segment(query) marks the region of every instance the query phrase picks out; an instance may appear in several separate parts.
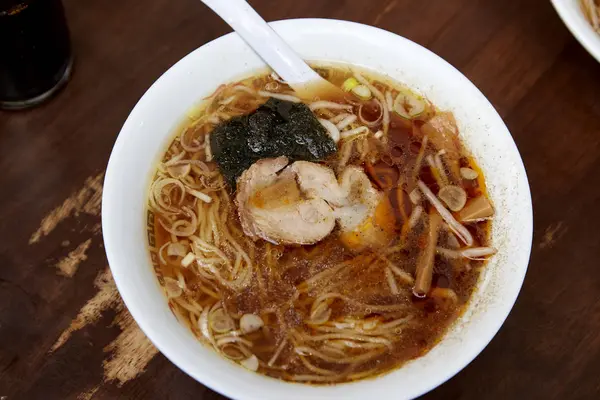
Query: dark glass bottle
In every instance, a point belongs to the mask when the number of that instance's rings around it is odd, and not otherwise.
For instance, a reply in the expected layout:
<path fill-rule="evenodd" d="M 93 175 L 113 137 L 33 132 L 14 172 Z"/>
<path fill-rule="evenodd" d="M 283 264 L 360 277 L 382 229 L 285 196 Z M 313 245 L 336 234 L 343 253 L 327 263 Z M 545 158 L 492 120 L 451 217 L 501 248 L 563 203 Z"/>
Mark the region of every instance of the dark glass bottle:
<path fill-rule="evenodd" d="M 72 60 L 69 33 L 61 0 L 0 0 L 0 108 L 15 109 L 30 107 L 40 103 L 53 95 L 68 81 L 71 72 Z"/>

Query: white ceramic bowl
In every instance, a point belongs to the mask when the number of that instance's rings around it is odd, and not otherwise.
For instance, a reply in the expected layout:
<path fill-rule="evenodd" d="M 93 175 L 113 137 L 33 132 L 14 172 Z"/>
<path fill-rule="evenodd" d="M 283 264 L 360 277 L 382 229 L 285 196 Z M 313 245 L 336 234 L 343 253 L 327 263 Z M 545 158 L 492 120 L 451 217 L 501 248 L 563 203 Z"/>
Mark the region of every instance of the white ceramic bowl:
<path fill-rule="evenodd" d="M 532 240 L 532 214 L 530 194 L 524 167 L 514 142 L 500 117 L 479 90 L 459 72 L 439 57 L 413 42 L 383 30 L 354 23 L 332 20 L 306 19 L 281 21 L 270 24 L 304 59 L 345 62 L 376 70 L 409 85 L 424 94 L 440 108 L 454 112 L 464 141 L 483 169 L 497 213 L 493 226 L 492 243 L 500 252 L 488 263 L 466 312 L 451 328 L 440 343 L 426 355 L 378 378 L 330 386 L 314 386 L 289 383 L 250 372 L 222 358 L 195 338 L 189 330 L 178 322 L 170 310 L 152 269 L 148 253 L 144 210 L 149 183 L 155 167 L 173 133 L 189 108 L 214 90 L 219 84 L 232 81 L 263 67 L 264 63 L 234 34 L 228 34 L 201 47 L 182 59 L 157 80 L 138 102 L 122 128 L 110 157 L 104 185 L 102 218 L 105 247 L 112 273 L 122 297 L 139 326 L 164 355 L 193 378 L 224 395 L 237 399 L 279 400 L 284 399 L 351 399 L 382 398 L 409 399 L 425 393 L 453 376 L 478 355 L 499 329 L 514 304 L 526 272 Z"/>
<path fill-rule="evenodd" d="M 579 0 L 551 0 L 560 17 L 571 32 L 575 37 L 590 54 L 600 62 L 600 35 L 595 32 L 585 17 L 580 5 Z"/>

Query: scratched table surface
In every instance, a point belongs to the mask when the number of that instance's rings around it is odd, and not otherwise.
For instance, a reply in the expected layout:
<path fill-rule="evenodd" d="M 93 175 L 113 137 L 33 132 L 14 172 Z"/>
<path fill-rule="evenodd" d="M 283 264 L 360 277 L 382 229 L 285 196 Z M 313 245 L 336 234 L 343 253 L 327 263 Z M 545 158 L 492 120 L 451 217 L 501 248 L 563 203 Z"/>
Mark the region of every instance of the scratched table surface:
<path fill-rule="evenodd" d="M 197 0 L 64 0 L 76 59 L 73 79 L 55 99 L 38 108 L 23 112 L 0 112 L 0 399 L 222 399 L 220 395 L 193 380 L 162 356 L 140 331 L 122 303 L 108 269 L 101 237 L 100 212 L 103 175 L 113 144 L 126 117 L 141 95 L 164 71 L 189 52 L 231 30 Z M 529 270 L 517 304 L 495 339 L 466 369 L 422 399 L 600 399 L 600 210 L 600 66 L 570 35 L 547 0 L 335 0 L 252 0 L 253 6 L 268 20 L 308 17 L 345 19 L 377 26 L 411 39 L 442 56 L 473 81 L 492 102 L 508 126 L 524 159 L 531 185 L 534 210 L 534 240 Z"/>

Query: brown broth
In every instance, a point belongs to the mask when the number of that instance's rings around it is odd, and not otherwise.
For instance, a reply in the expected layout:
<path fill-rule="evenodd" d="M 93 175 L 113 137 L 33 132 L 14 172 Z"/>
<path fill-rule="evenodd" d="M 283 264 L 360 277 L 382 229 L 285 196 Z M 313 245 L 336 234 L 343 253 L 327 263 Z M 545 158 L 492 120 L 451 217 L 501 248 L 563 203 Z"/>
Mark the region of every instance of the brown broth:
<path fill-rule="evenodd" d="M 236 343 L 220 347 L 220 351 L 235 360 L 254 354 L 259 362 L 258 372 L 280 379 L 320 384 L 351 381 L 384 373 L 426 353 L 439 341 L 448 328 L 462 312 L 474 289 L 484 262 L 446 259 L 436 254 L 431 291 L 425 299 L 419 299 L 412 295 L 412 286 L 394 275 L 399 289 L 398 295 L 391 293 L 386 274 L 390 264 L 414 277 L 417 259 L 426 244 L 427 222 L 423 216 L 412 229 L 407 229 L 407 221 L 414 207 L 408 194 L 415 189 L 416 178 L 421 179 L 435 194 L 440 187 L 424 159 L 414 175 L 416 162 L 424 139 L 420 127 L 438 111 L 429 103 L 426 112 L 411 121 L 392 114 L 387 144 L 365 135 L 340 144 L 337 154 L 324 163 L 338 173 L 348 146 L 352 143 L 347 164 L 363 167 L 376 186 L 388 196 L 393 212 L 389 214 L 396 238 L 383 249 L 354 253 L 346 248 L 335 231 L 319 243 L 309 246 L 278 246 L 262 241 L 253 242 L 243 235 L 235 207 L 217 172 L 205 180 L 198 179 L 203 174 L 192 168 L 193 184 L 210 181 L 222 187 L 206 192 L 215 200 L 209 205 L 187 193 L 179 205 L 180 193 L 174 187 L 163 199 L 176 209 L 173 218 L 160 212 L 151 200 L 148 233 L 153 263 L 160 282 L 185 281 L 181 293 L 168 299 L 171 309 L 203 341 L 210 344 L 202 330 L 202 310 L 223 308 L 237 327 L 242 314 L 255 314 L 262 318 L 265 327 L 243 336 L 252 346 Z M 220 266 L 225 284 L 211 278 L 207 268 L 194 265 L 182 268 L 183 255 L 159 257 L 158 251 L 175 238 L 190 250 L 190 237 L 174 236 L 165 229 L 173 220 L 183 219 L 185 205 L 196 212 L 199 219 L 194 235 L 213 238 L 215 244 L 231 262 L 230 270 Z M 221 88 L 192 113 L 166 151 L 155 180 L 168 175 L 163 164 L 182 152 L 181 135 L 190 143 L 194 137 L 200 145 L 211 129 L 205 117 L 210 114 L 230 117 L 251 111 L 264 101 L 243 93 L 234 101 L 223 105 L 230 97 L 233 84 Z M 464 187 L 469 198 L 487 194 L 482 173 L 468 153 L 461 147 L 460 166 L 474 169 L 480 176 L 474 181 L 458 180 L 445 170 L 450 183 Z M 327 301 L 331 314 L 329 319 L 343 326 L 307 324 L 313 303 L 320 295 L 336 293 Z M 237 269 L 239 253 L 230 245 L 223 245 L 228 235 L 245 251 L 252 264 L 246 284 L 239 287 L 229 283 L 243 275 L 227 272 Z M 249 88 L 287 94 L 291 90 L 268 75 L 258 75 L 239 82 Z M 379 343 L 356 340 L 351 343 L 370 343 L 371 348 L 355 349 L 329 336 L 343 332 L 361 332 L 356 326 L 362 326 L 362 338 L 382 338 Z M 339 87 L 352 73 L 345 67 L 318 68 L 319 73 Z M 490 227 L 489 221 L 468 224 L 477 246 L 487 245 Z M 397 94 L 403 87 L 370 72 L 366 77 L 380 90 Z M 207 160 L 206 150 L 185 152 L 183 159 L 201 160 L 214 172 L 215 166 Z M 208 219 L 226 215 L 218 227 L 219 233 L 205 234 L 211 229 Z M 369 360 L 357 362 L 331 362 L 331 360 L 365 355 L 372 355 Z M 442 228 L 437 246 L 448 247 L 451 234 Z M 369 120 L 377 120 L 377 107 L 370 105 L 362 115 Z M 385 328 L 382 335 L 374 335 L 369 329 L 380 330 L 389 322 L 399 323 L 397 328 Z M 309 285 L 305 283 L 328 270 L 334 273 Z M 309 346 L 325 357 L 293 350 Z M 340 112 L 318 111 L 319 117 L 330 118 Z M 434 155 L 437 151 L 430 142 L 425 149 L 425 155 Z M 454 293 L 456 302 L 441 294 Z M 250 268 L 241 261 L 239 269 Z M 354 112 L 358 112 L 359 102 L 355 101 Z M 423 199 L 421 205 L 431 208 Z M 218 342 L 218 333 L 212 332 Z"/>

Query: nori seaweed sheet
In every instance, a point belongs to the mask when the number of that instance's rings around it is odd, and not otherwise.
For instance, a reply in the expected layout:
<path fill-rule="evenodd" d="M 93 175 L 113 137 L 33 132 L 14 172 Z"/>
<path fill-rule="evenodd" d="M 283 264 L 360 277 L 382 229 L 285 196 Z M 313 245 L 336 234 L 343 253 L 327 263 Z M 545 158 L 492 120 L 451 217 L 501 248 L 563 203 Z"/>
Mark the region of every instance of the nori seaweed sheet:
<path fill-rule="evenodd" d="M 314 161 L 324 160 L 337 150 L 337 146 L 309 108 L 304 104 L 271 98 L 256 110 L 246 115 L 235 117 L 216 126 L 210 136 L 210 144 L 214 159 L 232 191 L 236 189 L 236 179 L 258 159 L 286 156 L 293 162 L 297 160 Z"/>

